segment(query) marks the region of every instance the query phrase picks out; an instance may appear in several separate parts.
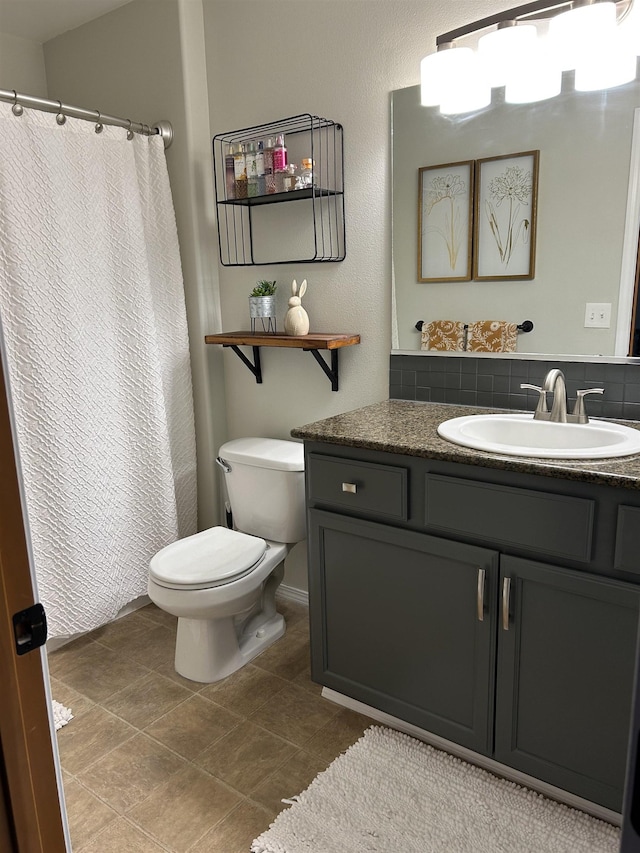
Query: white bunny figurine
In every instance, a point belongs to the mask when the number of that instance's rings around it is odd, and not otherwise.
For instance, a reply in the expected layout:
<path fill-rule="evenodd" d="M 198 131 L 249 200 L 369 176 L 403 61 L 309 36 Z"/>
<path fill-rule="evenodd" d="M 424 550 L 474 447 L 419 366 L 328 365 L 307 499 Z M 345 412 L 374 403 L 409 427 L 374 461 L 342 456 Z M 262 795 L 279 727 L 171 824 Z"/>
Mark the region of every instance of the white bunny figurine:
<path fill-rule="evenodd" d="M 306 278 L 301 284 L 298 294 L 296 279 L 292 283 L 292 295 L 288 301 L 289 308 L 284 321 L 284 326 L 286 334 L 292 336 L 299 336 L 306 335 L 309 330 L 309 318 L 307 313 L 301 304 L 301 298 L 305 294 L 307 286 Z"/>

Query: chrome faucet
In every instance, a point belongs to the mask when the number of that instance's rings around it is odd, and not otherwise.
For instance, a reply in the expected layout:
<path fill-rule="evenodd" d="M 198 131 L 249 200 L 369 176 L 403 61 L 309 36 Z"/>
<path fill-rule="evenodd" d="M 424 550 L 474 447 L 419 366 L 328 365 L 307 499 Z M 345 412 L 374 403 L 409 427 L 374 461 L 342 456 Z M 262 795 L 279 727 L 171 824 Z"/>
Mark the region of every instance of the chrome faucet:
<path fill-rule="evenodd" d="M 564 375 L 561 370 L 553 367 L 547 374 L 543 382 L 542 389 L 545 395 L 549 392 L 553 392 L 553 399 L 551 411 L 548 419 L 553 422 L 567 423 L 567 399 L 565 379 Z"/>
<path fill-rule="evenodd" d="M 588 423 L 588 417 L 585 410 L 584 397 L 589 394 L 603 394 L 605 389 L 599 388 L 587 389 L 578 391 L 572 414 L 567 414 L 567 394 L 564 374 L 557 367 L 548 371 L 541 387 L 524 383 L 519 387 L 537 391 L 540 395 L 533 419 L 562 423 L 575 423 L 584 424 Z M 550 412 L 548 408 L 547 397 L 548 392 L 553 392 L 553 400 Z"/>

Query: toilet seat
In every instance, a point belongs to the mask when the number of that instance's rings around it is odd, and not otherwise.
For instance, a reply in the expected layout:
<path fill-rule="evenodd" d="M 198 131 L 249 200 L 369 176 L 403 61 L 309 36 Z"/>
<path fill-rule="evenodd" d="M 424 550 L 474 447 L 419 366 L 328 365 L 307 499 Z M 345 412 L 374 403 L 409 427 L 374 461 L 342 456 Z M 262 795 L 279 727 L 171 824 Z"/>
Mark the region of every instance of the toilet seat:
<path fill-rule="evenodd" d="M 253 571 L 263 560 L 268 547 L 264 539 L 218 526 L 174 542 L 157 553 L 150 561 L 150 577 L 159 585 L 170 589 L 189 590 L 207 589 L 224 585 L 241 578 Z"/>

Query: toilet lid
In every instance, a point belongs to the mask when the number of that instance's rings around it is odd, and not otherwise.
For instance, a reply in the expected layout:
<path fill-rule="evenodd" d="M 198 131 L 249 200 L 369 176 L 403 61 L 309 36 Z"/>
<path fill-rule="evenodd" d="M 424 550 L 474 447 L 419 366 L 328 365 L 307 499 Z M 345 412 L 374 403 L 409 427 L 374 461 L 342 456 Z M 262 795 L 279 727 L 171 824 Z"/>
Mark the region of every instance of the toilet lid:
<path fill-rule="evenodd" d="M 150 561 L 150 575 L 159 584 L 166 587 L 196 589 L 208 588 L 228 583 L 251 570 L 262 558 L 267 549 L 267 545 L 264 539 L 222 527 L 215 527 L 174 542 L 157 553 Z"/>

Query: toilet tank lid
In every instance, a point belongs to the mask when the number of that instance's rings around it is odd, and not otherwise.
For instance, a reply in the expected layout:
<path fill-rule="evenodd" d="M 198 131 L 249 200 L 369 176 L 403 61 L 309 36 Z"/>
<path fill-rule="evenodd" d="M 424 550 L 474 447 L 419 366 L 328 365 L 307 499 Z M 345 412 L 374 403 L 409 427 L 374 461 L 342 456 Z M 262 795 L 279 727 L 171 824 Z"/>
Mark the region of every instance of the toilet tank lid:
<path fill-rule="evenodd" d="M 226 461 L 285 471 L 304 471 L 304 448 L 302 443 L 285 440 L 253 437 L 248 437 L 229 441 L 222 445 L 219 451 L 219 456 Z"/>

